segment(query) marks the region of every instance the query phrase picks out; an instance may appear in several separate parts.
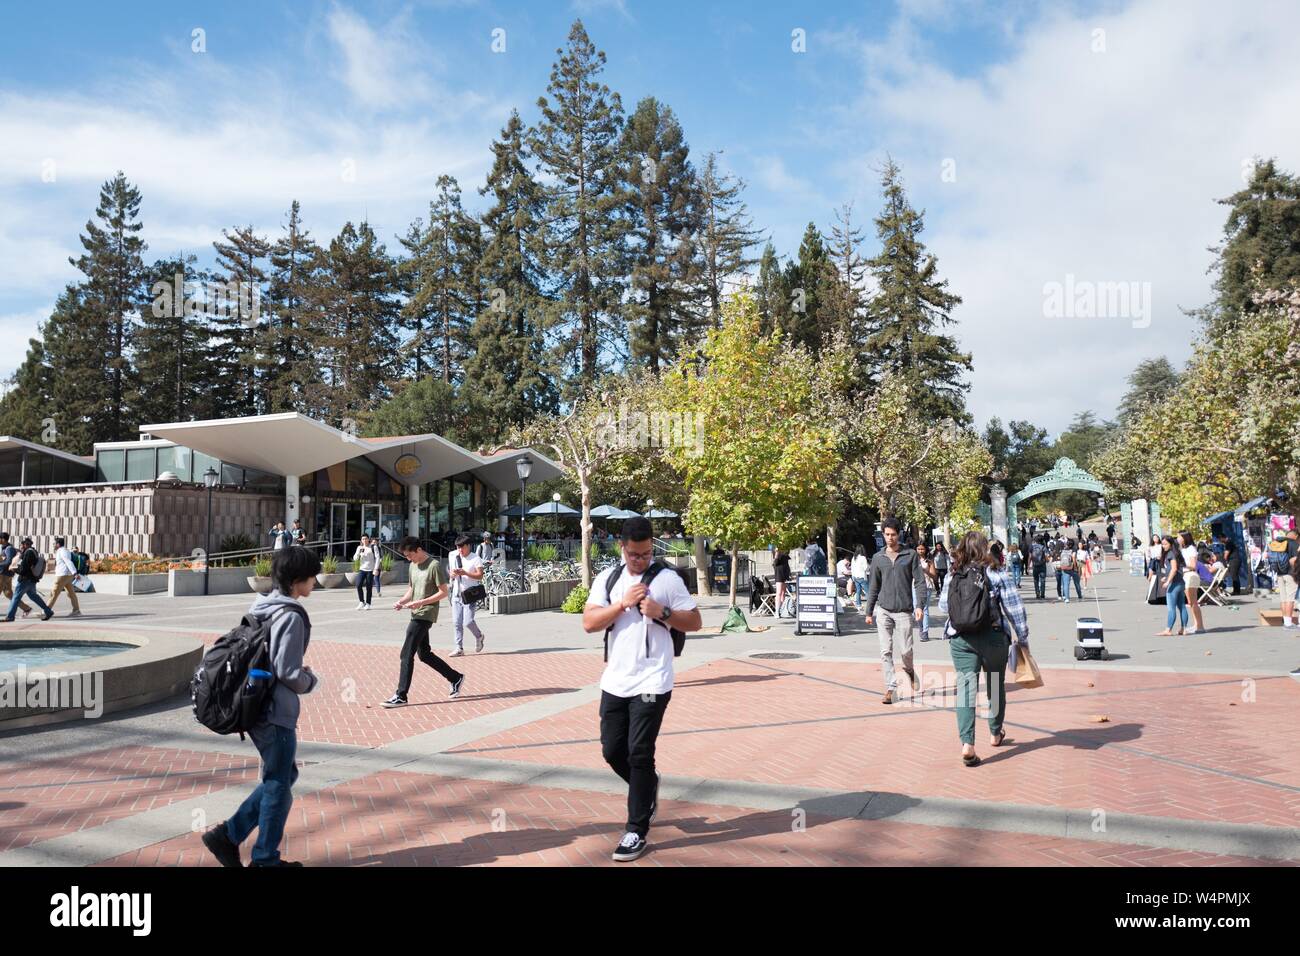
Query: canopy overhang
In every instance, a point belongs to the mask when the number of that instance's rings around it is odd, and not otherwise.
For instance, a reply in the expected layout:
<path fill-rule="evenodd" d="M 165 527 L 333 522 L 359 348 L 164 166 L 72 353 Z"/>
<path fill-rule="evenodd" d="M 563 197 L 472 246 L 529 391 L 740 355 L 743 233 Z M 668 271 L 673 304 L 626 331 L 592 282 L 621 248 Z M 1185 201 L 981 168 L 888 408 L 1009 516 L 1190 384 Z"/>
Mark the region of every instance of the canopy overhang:
<path fill-rule="evenodd" d="M 240 418 L 142 425 L 139 432 L 188 447 L 219 460 L 287 477 L 305 475 L 364 455 L 404 485 L 414 486 L 467 471 L 497 489 L 510 488 L 517 483 L 514 461 L 525 452 L 534 460 L 530 480 L 538 481 L 559 476 L 563 468 L 534 449 L 511 449 L 485 457 L 435 434 L 374 438 L 364 438 L 295 412 Z M 418 466 L 399 475 L 396 461 L 407 453 L 418 459 Z"/>

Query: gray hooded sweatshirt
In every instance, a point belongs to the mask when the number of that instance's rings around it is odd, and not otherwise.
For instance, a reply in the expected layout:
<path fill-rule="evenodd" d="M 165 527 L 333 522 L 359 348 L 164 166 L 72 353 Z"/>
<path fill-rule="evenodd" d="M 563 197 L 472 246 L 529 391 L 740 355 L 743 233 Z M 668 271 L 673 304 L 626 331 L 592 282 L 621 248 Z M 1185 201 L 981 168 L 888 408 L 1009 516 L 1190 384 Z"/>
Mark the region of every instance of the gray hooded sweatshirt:
<path fill-rule="evenodd" d="M 250 615 L 259 619 L 271 618 L 271 637 L 270 650 L 273 669 L 277 679 L 272 698 L 263 716 L 262 723 L 293 729 L 297 727 L 300 709 L 299 695 L 310 693 L 318 685 L 318 678 L 304 669 L 303 658 L 310 636 L 310 623 L 297 613 L 284 609 L 292 604 L 301 607 L 300 602 L 282 595 L 276 588 L 267 595 L 257 597 L 250 609 Z"/>

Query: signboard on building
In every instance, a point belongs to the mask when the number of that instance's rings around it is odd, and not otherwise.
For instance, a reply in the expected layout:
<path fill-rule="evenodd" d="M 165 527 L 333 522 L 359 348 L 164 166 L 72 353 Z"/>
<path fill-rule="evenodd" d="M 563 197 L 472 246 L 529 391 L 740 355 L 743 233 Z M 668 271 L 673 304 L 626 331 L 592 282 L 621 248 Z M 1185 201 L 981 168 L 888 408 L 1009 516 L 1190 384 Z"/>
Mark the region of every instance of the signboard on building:
<path fill-rule="evenodd" d="M 801 634 L 814 631 L 839 634 L 837 615 L 836 583 L 833 576 L 799 574 L 797 580 L 796 623 L 795 634 Z"/>
<path fill-rule="evenodd" d="M 409 478 L 416 474 L 420 471 L 422 464 L 420 458 L 411 453 L 407 453 L 400 456 L 396 461 L 394 465 L 394 471 L 397 477 L 404 479 Z"/>

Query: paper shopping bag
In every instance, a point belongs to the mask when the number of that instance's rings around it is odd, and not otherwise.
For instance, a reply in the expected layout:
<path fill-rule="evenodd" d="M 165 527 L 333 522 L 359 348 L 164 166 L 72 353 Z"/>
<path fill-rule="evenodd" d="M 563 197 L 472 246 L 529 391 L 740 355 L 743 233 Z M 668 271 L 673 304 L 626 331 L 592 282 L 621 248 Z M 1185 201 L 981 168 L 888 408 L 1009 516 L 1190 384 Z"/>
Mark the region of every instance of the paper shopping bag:
<path fill-rule="evenodd" d="M 1044 684 L 1040 671 L 1027 646 L 1017 646 L 1014 676 L 1015 683 L 1022 688 L 1026 689 L 1040 687 Z"/>

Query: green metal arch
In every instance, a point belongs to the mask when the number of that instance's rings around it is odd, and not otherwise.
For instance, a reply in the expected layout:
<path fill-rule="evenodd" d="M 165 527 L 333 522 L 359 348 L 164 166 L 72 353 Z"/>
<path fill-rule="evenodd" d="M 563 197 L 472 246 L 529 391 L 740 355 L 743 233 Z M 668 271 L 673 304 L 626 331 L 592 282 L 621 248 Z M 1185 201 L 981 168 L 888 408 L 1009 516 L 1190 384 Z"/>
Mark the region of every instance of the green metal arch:
<path fill-rule="evenodd" d="M 1082 490 L 1104 495 L 1105 491 L 1104 484 L 1085 470 L 1079 467 L 1070 458 L 1062 458 L 1057 460 L 1052 470 L 1030 480 L 1021 491 L 1007 499 L 1007 511 L 1008 531 L 1010 540 L 1017 541 L 1019 536 L 1016 530 L 1018 503 L 1044 493 L 1060 490 Z"/>

